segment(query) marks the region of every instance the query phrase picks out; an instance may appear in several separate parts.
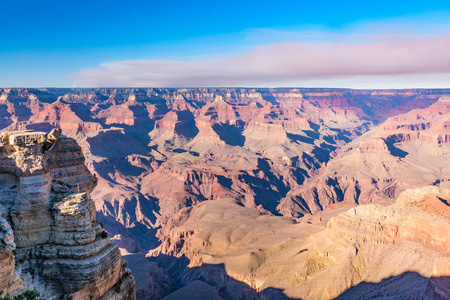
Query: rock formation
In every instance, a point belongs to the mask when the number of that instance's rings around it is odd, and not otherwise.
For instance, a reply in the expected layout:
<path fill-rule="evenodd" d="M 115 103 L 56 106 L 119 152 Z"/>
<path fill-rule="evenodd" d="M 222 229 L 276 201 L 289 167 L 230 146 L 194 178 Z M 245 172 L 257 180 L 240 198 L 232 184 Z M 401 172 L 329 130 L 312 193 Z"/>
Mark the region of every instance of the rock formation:
<path fill-rule="evenodd" d="M 139 291 L 138 295 L 164 295 L 157 287 L 174 288 L 174 282 L 165 270 L 141 258 L 142 254 L 162 243 L 171 256 L 178 252 L 169 250 L 168 236 L 190 216 L 190 207 L 208 206 L 211 200 L 221 219 L 223 212 L 241 205 L 263 218 L 283 215 L 287 223 L 310 222 L 323 227 L 330 216 L 352 205 L 375 203 L 389 205 L 403 190 L 428 185 L 450 188 L 450 152 L 448 140 L 448 97 L 450 90 L 406 90 L 284 89 L 206 88 L 182 89 L 101 89 L 0 89 L 0 128 L 4 131 L 20 131 L 33 130 L 49 132 L 54 129 L 61 129 L 61 133 L 76 140 L 81 147 L 88 168 L 98 179 L 97 188 L 90 193 L 97 209 L 97 219 L 102 222 L 116 244 L 128 255 L 136 254 L 156 277 Z M 65 220 L 65 215 L 75 207 L 90 207 L 81 199 L 66 199 L 67 204 L 51 207 L 56 220 Z M 45 157 L 55 151 L 65 139 L 56 140 L 59 134 L 58 130 L 43 138 Z M 229 278 L 216 268 L 211 271 L 222 275 L 232 286 L 247 287 L 249 298 L 255 292 L 248 285 L 264 289 L 263 285 L 235 276 L 247 284 Z M 31 170 L 45 168 L 50 162 L 38 155 L 38 159 L 27 168 Z M 321 266 L 322 260 L 313 256 L 313 262 L 302 267 L 308 270 L 306 276 Z M 67 187 L 55 181 L 52 185 L 64 200 Z M 188 283 L 190 276 L 206 276 L 202 268 L 189 275 L 181 282 Z M 265 289 L 264 297 L 272 297 L 280 291 Z M 85 243 L 92 238 L 87 234 L 78 236 Z M 431 278 L 429 286 L 441 286 Z M 233 207 L 220 207 L 230 200 Z M 260 257 L 256 247 L 251 257 Z M 196 232 L 185 232 L 186 236 L 196 236 Z M 206 249 L 210 242 L 198 242 Z M 20 286 L 20 282 L 11 281 L 7 284 Z M 79 192 L 73 187 L 69 187 L 70 192 Z M 334 289 L 343 291 L 344 284 Z M 13 223 L 6 219 L 16 233 Z M 241 221 L 255 223 L 245 218 Z M 180 243 L 183 239 L 173 238 Z"/>
<path fill-rule="evenodd" d="M 1 133 L 2 145 L 0 149 L 0 276 L 0 290 L 14 295 L 26 290 L 37 290 L 43 299 L 135 299 L 135 283 L 130 271 L 123 260 L 116 245 L 112 244 L 96 218 L 95 205 L 89 196 L 96 184 L 96 180 L 86 168 L 80 146 L 71 138 L 60 138 L 60 130 L 56 129 L 49 133 L 29 131 Z"/>
<path fill-rule="evenodd" d="M 335 158 L 331 160 L 301 187 L 288 193 L 287 197 L 283 199 L 278 207 L 279 211 L 285 215 L 298 217 L 307 214 L 314 214 L 336 203 L 371 203 L 381 198 L 394 199 L 404 189 L 433 184 L 437 185 L 448 186 L 450 178 L 450 128 L 447 123 L 450 116 L 450 105 L 446 97 L 442 97 L 435 104 L 423 109 L 416 109 L 404 114 L 395 116 L 341 148 Z"/>
<path fill-rule="evenodd" d="M 448 299 L 448 273 L 450 241 L 449 219 L 450 215 L 450 191 L 431 186 L 402 192 L 393 205 L 387 207 L 373 204 L 359 206 L 332 217 L 326 227 L 298 222 L 294 219 L 264 215 L 254 210 L 238 206 L 234 200 L 212 201 L 203 202 L 193 207 L 181 210 L 170 223 L 168 231 L 164 232 L 163 243 L 156 249 L 149 252 L 148 257 L 166 269 L 180 285 L 189 288 L 189 284 L 199 278 L 216 289 L 221 297 L 231 299 L 285 299 L 289 297 L 295 299 L 365 299 L 372 298 L 413 299 Z"/>

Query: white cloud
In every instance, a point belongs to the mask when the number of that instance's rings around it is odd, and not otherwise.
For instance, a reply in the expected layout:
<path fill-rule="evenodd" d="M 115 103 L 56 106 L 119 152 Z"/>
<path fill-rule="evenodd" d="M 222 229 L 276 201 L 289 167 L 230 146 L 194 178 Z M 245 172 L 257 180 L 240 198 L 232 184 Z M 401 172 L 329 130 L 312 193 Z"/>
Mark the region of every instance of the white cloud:
<path fill-rule="evenodd" d="M 327 38 L 324 42 L 313 39 L 294 42 L 281 42 L 257 46 L 247 51 L 214 59 L 178 60 L 133 60 L 102 63 L 99 67 L 84 70 L 70 77 L 79 86 L 181 87 L 238 86 L 290 86 L 371 87 L 387 87 L 406 87 L 412 83 L 420 83 L 424 79 L 420 87 L 450 87 L 448 80 L 450 71 L 450 36 L 445 33 L 421 34 L 393 35 L 384 33 L 376 34 L 372 33 L 362 40 L 360 33 L 348 34 L 337 33 L 333 38 Z M 442 82 L 445 86 L 434 86 Z M 326 35 L 333 37 L 333 32 Z"/>

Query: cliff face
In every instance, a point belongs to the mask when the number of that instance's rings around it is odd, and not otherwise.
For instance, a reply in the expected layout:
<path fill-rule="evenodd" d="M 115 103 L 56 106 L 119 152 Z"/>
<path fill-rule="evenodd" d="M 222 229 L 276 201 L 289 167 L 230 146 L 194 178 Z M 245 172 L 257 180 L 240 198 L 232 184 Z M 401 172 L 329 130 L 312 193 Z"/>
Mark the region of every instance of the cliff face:
<path fill-rule="evenodd" d="M 3 144 L 0 150 L 0 250 L 0 289 L 13 295 L 28 289 L 36 289 L 44 299 L 134 299 L 135 282 L 132 276 L 121 256 L 119 250 L 109 239 L 96 219 L 95 205 L 89 196 L 97 181 L 84 165 L 84 157 L 80 147 L 75 140 L 68 138 L 60 138 L 61 130 L 54 130 L 49 134 L 38 132 L 13 132 L 1 134 Z"/>

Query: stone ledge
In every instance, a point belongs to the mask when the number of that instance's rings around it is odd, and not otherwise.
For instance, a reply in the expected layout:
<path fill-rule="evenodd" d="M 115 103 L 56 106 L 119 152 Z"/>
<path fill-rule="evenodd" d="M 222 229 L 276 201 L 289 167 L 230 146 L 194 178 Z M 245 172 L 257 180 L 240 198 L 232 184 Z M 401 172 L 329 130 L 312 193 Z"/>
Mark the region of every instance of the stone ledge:
<path fill-rule="evenodd" d="M 21 133 L 11 134 L 9 137 L 9 143 L 10 145 L 19 146 L 26 146 L 39 144 L 44 143 L 47 139 L 47 133 L 41 132 L 27 132 L 25 133 Z"/>
<path fill-rule="evenodd" d="M 10 138 L 11 135 L 18 134 L 31 133 L 35 131 L 32 129 L 33 130 L 16 131 L 4 132 L 0 133 L 0 139 L 1 139 L 3 143 L 9 144 Z"/>

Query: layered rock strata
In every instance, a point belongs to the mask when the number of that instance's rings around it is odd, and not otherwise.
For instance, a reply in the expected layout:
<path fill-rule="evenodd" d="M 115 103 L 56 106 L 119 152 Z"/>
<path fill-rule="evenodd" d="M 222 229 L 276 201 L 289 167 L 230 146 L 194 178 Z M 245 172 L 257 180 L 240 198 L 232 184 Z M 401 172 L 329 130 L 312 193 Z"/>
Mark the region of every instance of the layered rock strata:
<path fill-rule="evenodd" d="M 440 195 L 438 187 L 425 187 L 425 188 L 413 190 L 408 190 L 402 193 L 393 207 L 386 207 L 375 204 L 365 205 L 357 207 L 339 215 L 329 221 L 327 227 L 331 229 L 330 236 L 334 236 L 349 243 L 393 244 L 403 241 L 410 241 L 419 243 L 430 249 L 446 253 L 450 248 L 450 233 L 448 232 L 449 222 L 449 213 L 450 207 L 440 200 Z M 430 213 L 429 208 L 435 206 L 436 210 Z M 421 204 L 426 202 L 425 207 L 420 208 Z M 403 209 L 395 209 L 396 206 Z"/>
<path fill-rule="evenodd" d="M 202 202 L 194 207 L 181 210 L 173 219 L 170 225 L 171 229 L 163 233 L 163 243 L 146 255 L 165 269 L 177 284 L 173 284 L 173 289 L 180 285 L 187 290 L 191 282 L 199 279 L 214 287 L 221 297 L 227 299 L 287 299 L 384 299 L 448 299 L 450 232 L 449 228 L 450 212 L 450 191 L 430 186 L 419 189 L 411 189 L 401 193 L 394 204 L 386 207 L 373 204 L 358 206 L 331 217 L 326 227 L 305 223 L 299 223 L 294 219 L 264 215 L 254 210 L 239 206 L 232 200 Z M 167 278 L 167 272 L 160 279 Z"/>
<path fill-rule="evenodd" d="M 449 97 L 441 97 L 435 104 L 423 109 L 417 109 L 390 118 L 380 125 L 336 151 L 337 155 L 319 170 L 316 175 L 306 181 L 304 185 L 296 189 L 291 190 L 278 206 L 278 210 L 285 215 L 297 217 L 307 214 L 314 214 L 338 203 L 344 203 L 367 204 L 384 198 L 384 201 L 393 201 L 403 190 L 432 184 L 446 187 L 450 182 L 450 128 L 449 124 L 450 112 L 450 106 Z"/>
<path fill-rule="evenodd" d="M 89 170 L 97 175 L 99 188 L 92 192 L 99 218 L 120 246 L 131 252 L 152 248 L 155 244 L 154 232 L 179 210 L 202 201 L 234 198 L 247 207 L 257 208 L 261 212 L 296 217 L 317 213 L 340 203 L 368 203 L 380 196 L 394 198 L 402 189 L 410 187 L 382 167 L 383 177 L 378 176 L 379 167 L 363 176 L 349 172 L 343 174 L 339 163 L 333 168 L 325 166 L 335 159 L 338 152 L 351 141 L 387 119 L 414 109 L 425 108 L 439 100 L 442 106 L 450 90 L 373 90 L 281 88 L 277 89 L 231 88 L 185 88 L 179 89 L 98 88 L 94 89 L 0 89 L 0 130 L 49 130 L 59 127 L 64 134 L 77 140 L 83 150 Z M 418 112 L 405 122 L 400 119 L 385 127 L 402 135 L 411 137 L 420 129 L 425 129 L 414 142 L 445 141 L 448 123 L 430 124 L 429 116 Z M 378 154 L 365 152 L 358 153 L 360 161 L 347 163 L 351 171 L 359 169 Z M 377 167 L 382 161 L 389 168 L 392 138 L 385 140 L 389 153 L 381 145 Z M 420 184 L 446 181 L 448 177 L 433 170 Z M 438 156 L 446 152 L 449 144 L 441 143 L 442 147 L 429 149 Z M 427 169 L 430 164 L 426 161 L 423 167 Z M 50 149 L 53 144 L 49 143 L 44 148 Z M 414 157 L 406 157 L 413 161 L 419 161 Z"/>
<path fill-rule="evenodd" d="M 13 295 L 28 289 L 36 289 L 43 299 L 135 299 L 135 288 L 134 279 L 121 256 L 118 248 L 110 242 L 107 234 L 96 220 L 95 207 L 90 195 L 97 181 L 84 165 L 84 157 L 80 147 L 74 139 L 60 137 L 61 130 L 55 129 L 49 134 L 42 132 L 10 132 L 1 134 L 3 144 L 0 150 L 0 210 L 1 216 L 0 227 L 0 289 Z"/>

